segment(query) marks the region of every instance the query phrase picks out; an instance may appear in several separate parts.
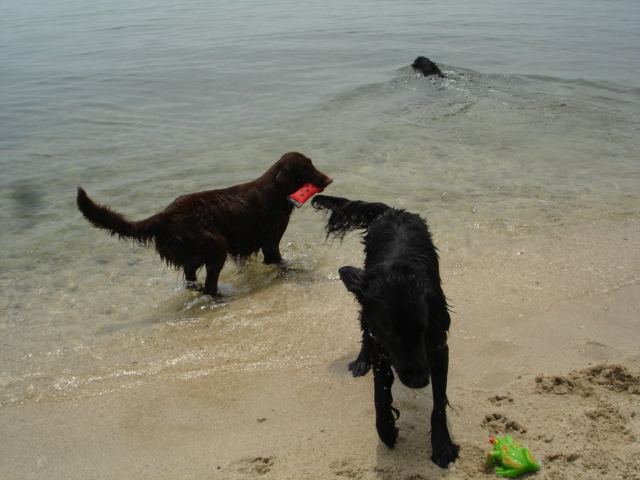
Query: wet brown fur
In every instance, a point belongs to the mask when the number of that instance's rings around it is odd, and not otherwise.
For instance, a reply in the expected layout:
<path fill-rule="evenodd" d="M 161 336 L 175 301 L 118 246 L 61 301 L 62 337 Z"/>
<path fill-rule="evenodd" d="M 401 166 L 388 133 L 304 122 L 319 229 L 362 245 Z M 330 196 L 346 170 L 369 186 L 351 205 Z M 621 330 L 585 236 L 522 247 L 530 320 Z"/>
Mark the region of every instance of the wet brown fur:
<path fill-rule="evenodd" d="M 218 294 L 217 285 L 219 274 L 228 256 L 243 258 L 262 251 L 265 264 L 283 264 L 279 243 L 287 227 L 293 208 L 287 197 L 307 183 L 323 188 L 329 185 L 332 179 L 316 169 L 310 159 L 299 153 L 293 152 L 286 154 L 263 175 L 254 181 L 222 189 L 199 192 L 180 196 L 164 210 L 144 220 L 132 222 L 108 207 L 94 203 L 82 188 L 78 187 L 77 203 L 80 210 L 91 224 L 121 238 L 129 238 L 146 247 L 155 246 L 156 251 L 169 265 L 184 270 L 186 282 L 196 283 L 198 270 L 205 265 L 207 273 L 203 293 L 214 296 Z"/>

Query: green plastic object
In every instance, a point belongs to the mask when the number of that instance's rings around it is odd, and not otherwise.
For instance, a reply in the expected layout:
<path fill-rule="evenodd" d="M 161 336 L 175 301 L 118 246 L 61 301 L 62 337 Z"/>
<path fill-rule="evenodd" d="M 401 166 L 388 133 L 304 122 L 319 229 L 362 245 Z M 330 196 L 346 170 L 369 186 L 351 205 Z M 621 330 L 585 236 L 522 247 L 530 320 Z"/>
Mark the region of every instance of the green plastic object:
<path fill-rule="evenodd" d="M 487 466 L 495 466 L 497 474 L 503 477 L 515 477 L 524 473 L 540 470 L 540 463 L 536 461 L 531 451 L 520 443 L 516 441 L 510 436 L 489 439 L 493 446 L 493 451 L 488 453 L 486 462 Z"/>

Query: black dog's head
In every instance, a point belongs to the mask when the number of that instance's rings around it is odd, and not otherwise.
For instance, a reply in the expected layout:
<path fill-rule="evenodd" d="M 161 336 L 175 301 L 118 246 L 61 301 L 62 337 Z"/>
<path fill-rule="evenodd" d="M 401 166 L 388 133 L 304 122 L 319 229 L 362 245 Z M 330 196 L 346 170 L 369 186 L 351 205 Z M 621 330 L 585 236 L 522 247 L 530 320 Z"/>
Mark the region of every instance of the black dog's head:
<path fill-rule="evenodd" d="M 427 355 L 428 350 L 436 348 L 438 343 L 446 342 L 446 331 L 443 338 L 429 338 L 441 336 L 440 329 L 430 325 L 430 320 L 433 316 L 429 282 L 424 279 L 418 270 L 407 264 L 372 272 L 348 266 L 339 269 L 340 277 L 347 289 L 355 295 L 361 306 L 361 318 L 363 327 L 374 338 L 375 342 L 386 350 L 401 382 L 411 388 L 422 388 L 428 385 L 430 380 L 430 368 Z"/>
<path fill-rule="evenodd" d="M 425 76 L 429 76 L 433 75 L 443 77 L 442 73 L 436 64 L 429 59 L 423 56 L 419 56 L 414 62 L 411 66 L 415 70 Z"/>

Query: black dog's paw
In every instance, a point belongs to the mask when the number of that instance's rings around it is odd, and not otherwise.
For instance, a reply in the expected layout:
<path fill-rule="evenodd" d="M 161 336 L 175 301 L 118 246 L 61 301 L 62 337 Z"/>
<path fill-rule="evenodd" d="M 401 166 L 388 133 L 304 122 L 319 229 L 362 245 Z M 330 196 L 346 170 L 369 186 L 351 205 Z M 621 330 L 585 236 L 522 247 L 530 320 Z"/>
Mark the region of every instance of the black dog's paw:
<path fill-rule="evenodd" d="M 390 412 L 390 418 L 386 418 L 382 419 L 378 418 L 376 420 L 376 426 L 377 432 L 381 441 L 386 445 L 391 448 L 393 448 L 395 444 L 398 437 L 399 429 L 395 426 L 395 422 L 394 415 Z"/>
<path fill-rule="evenodd" d="M 398 437 L 399 429 L 395 426 L 382 430 L 378 429 L 378 434 L 381 441 L 390 448 L 394 447 Z"/>
<path fill-rule="evenodd" d="M 354 377 L 360 377 L 366 375 L 370 371 L 371 367 L 371 362 L 368 360 L 362 360 L 359 358 L 348 364 L 348 370 L 351 371 Z"/>
<path fill-rule="evenodd" d="M 433 452 L 431 458 L 432 461 L 441 468 L 446 468 L 449 464 L 457 459 L 459 455 L 459 447 L 451 442 L 440 442 L 437 446 L 433 445 Z"/>

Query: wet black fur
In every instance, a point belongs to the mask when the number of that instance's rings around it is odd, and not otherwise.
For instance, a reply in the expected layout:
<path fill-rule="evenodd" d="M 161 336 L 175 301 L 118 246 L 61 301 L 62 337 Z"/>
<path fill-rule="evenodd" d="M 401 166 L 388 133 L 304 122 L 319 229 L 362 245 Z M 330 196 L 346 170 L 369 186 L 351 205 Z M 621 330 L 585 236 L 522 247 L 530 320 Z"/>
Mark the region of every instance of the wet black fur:
<path fill-rule="evenodd" d="M 394 425 L 399 413 L 392 405 L 393 399 L 391 389 L 394 380 L 393 367 L 402 383 L 411 388 L 423 388 L 431 382 L 434 406 L 431 416 L 432 438 L 432 460 L 443 469 L 458 458 L 458 447 L 451 440 L 446 420 L 448 357 L 447 334 L 450 324 L 450 317 L 446 298 L 441 287 L 438 255 L 426 223 L 419 215 L 393 208 L 381 203 L 372 203 L 322 195 L 318 195 L 311 202 L 315 209 L 331 212 L 326 227 L 327 235 L 342 239 L 349 231 L 364 230 L 363 240 L 365 256 L 364 270 L 349 265 L 339 269 L 340 277 L 347 289 L 354 294 L 361 306 L 360 319 L 363 336 L 361 350 L 356 360 L 349 364 L 349 369 L 356 377 L 365 375 L 373 366 L 376 426 L 379 437 L 387 446 L 394 447 L 399 429 Z"/>
<path fill-rule="evenodd" d="M 432 76 L 444 77 L 441 71 L 437 65 L 429 59 L 423 56 L 418 56 L 412 65 L 412 68 L 426 77 L 427 76 Z"/>

